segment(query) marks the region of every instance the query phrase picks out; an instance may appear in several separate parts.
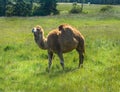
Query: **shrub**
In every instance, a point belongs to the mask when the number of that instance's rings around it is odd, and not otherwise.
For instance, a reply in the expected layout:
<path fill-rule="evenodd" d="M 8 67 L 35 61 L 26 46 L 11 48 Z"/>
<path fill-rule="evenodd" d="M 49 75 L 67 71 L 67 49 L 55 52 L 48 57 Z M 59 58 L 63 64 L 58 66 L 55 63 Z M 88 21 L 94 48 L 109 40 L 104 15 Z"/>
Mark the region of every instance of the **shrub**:
<path fill-rule="evenodd" d="M 37 15 L 44 16 L 53 14 L 54 15 L 59 14 L 59 12 L 56 8 L 57 4 L 56 5 L 57 1 L 55 0 L 41 0 L 40 2 L 40 6 L 37 7 L 34 11 L 33 15 Z"/>
<path fill-rule="evenodd" d="M 76 14 L 78 13 L 81 13 L 82 11 L 81 7 L 78 5 L 76 4 L 78 3 L 73 3 L 73 5 L 72 9 L 68 12 Z"/>
<path fill-rule="evenodd" d="M 13 16 L 14 14 L 14 4 L 10 2 L 6 5 L 6 11 L 5 15 L 8 16 Z"/>
<path fill-rule="evenodd" d="M 112 6 L 108 5 L 103 7 L 100 9 L 100 12 L 108 12 L 112 10 L 114 8 Z"/>
<path fill-rule="evenodd" d="M 30 3 L 26 3 L 23 1 L 19 2 L 18 1 L 15 5 L 14 12 L 15 16 L 27 16 L 31 15 L 32 9 L 31 4 Z"/>
<path fill-rule="evenodd" d="M 0 0 L 0 16 L 4 16 L 6 11 L 6 8 L 7 0 Z"/>
<path fill-rule="evenodd" d="M 48 10 L 42 9 L 40 8 L 42 7 L 38 7 L 34 12 L 33 15 L 43 16 L 50 15 L 50 12 L 46 11 Z"/>

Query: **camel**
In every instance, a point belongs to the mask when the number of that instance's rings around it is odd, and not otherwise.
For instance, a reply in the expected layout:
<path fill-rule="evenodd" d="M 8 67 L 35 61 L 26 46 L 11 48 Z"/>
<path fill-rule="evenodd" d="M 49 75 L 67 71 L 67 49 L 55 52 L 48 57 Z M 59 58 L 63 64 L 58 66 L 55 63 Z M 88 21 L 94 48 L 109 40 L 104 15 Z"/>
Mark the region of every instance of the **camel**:
<path fill-rule="evenodd" d="M 38 25 L 32 29 L 32 33 L 33 31 L 35 41 L 40 48 L 48 51 L 48 71 L 50 71 L 50 69 L 52 62 L 53 57 L 53 53 L 56 53 L 58 56 L 60 60 L 60 63 L 64 71 L 64 62 L 63 53 L 66 53 L 72 51 L 73 49 L 77 49 L 76 50 L 79 54 L 79 63 L 78 67 L 83 66 L 84 55 L 85 51 L 85 44 L 84 40 L 85 42 L 83 35 L 76 29 L 71 26 L 72 25 L 66 24 L 61 24 L 59 27 L 49 32 L 49 33 L 45 39 L 44 32 L 44 31 L 42 27 Z"/>

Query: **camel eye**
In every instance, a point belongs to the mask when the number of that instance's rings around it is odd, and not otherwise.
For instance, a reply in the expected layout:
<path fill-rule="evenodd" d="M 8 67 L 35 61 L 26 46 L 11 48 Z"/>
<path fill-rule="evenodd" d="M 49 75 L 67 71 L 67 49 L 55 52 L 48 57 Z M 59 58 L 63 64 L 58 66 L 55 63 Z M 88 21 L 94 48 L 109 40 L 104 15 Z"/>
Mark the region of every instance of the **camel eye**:
<path fill-rule="evenodd" d="M 38 33 L 42 33 L 41 29 L 36 29 Z"/>
<path fill-rule="evenodd" d="M 39 31 L 39 29 L 35 29 L 38 31 Z"/>
<path fill-rule="evenodd" d="M 39 29 L 36 29 L 36 32 L 39 33 Z"/>

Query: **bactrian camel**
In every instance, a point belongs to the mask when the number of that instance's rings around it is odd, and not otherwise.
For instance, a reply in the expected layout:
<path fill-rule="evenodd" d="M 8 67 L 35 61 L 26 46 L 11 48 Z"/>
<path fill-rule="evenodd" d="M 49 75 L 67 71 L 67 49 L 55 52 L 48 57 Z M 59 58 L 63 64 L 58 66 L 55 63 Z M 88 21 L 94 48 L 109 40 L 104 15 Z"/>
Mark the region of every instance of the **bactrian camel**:
<path fill-rule="evenodd" d="M 77 49 L 76 50 L 79 54 L 79 63 L 78 67 L 82 66 L 83 65 L 84 55 L 85 49 L 84 38 L 82 34 L 76 29 L 68 24 L 63 24 L 58 27 L 58 28 L 51 31 L 49 33 L 45 39 L 44 35 L 44 31 L 42 27 L 38 25 L 32 29 L 32 33 L 33 31 L 35 41 L 40 48 L 48 51 L 48 69 L 49 71 L 52 63 L 53 53 L 56 53 L 58 56 L 60 60 L 60 63 L 63 69 L 64 69 L 64 62 L 63 53 L 69 52 L 73 50 L 73 49 Z"/>

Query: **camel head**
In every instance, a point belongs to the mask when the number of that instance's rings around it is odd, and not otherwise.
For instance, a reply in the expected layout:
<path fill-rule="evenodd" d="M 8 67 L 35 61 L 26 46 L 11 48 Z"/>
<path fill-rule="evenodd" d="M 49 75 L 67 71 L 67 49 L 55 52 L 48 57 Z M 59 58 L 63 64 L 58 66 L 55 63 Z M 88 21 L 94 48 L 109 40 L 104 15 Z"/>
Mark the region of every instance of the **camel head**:
<path fill-rule="evenodd" d="M 38 25 L 32 29 L 32 33 L 34 34 L 35 40 L 42 39 L 44 35 L 44 32 L 41 26 Z"/>

